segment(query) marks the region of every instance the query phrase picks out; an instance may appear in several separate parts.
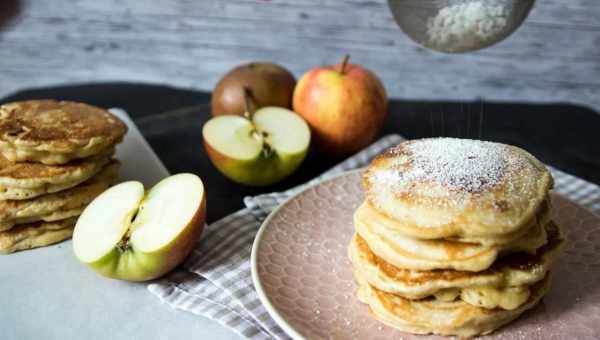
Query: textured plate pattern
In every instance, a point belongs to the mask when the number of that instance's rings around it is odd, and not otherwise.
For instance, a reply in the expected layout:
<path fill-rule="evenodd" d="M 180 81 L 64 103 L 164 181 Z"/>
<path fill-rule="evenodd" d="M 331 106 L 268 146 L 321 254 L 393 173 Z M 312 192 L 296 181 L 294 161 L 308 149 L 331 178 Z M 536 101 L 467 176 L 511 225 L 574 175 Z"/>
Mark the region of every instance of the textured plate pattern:
<path fill-rule="evenodd" d="M 264 225 L 262 234 L 256 245 L 256 277 L 275 312 L 296 332 L 309 339 L 423 339 L 428 337 L 416 336 L 394 330 L 370 317 L 368 307 L 358 302 L 355 295 L 356 288 L 347 257 L 347 246 L 353 233 L 352 214 L 363 198 L 359 173 L 354 172 L 326 181 L 299 194 L 276 211 Z M 553 196 L 553 215 L 556 222 L 562 226 L 568 240 L 567 247 L 555 266 L 552 289 L 539 306 L 511 324 L 484 339 L 600 339 L 600 218 L 557 195 Z M 433 339 L 445 339 L 442 337 L 429 337 Z"/>

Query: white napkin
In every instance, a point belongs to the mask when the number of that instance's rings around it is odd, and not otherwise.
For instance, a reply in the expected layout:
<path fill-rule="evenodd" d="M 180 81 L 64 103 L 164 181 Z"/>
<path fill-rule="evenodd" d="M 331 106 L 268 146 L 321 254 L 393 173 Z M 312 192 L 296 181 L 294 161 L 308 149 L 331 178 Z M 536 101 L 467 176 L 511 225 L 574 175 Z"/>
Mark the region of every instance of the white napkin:
<path fill-rule="evenodd" d="M 374 156 L 404 140 L 400 135 L 389 135 L 316 178 L 307 183 L 283 192 L 270 193 L 252 197 L 246 197 L 244 201 L 246 207 L 208 226 L 203 238 L 187 261 L 179 268 L 165 278 L 148 286 L 150 291 L 171 307 L 187 311 L 213 319 L 231 328 L 244 337 L 251 339 L 285 339 L 289 338 L 269 315 L 261 303 L 253 286 L 251 275 L 250 254 L 255 235 L 262 222 L 271 211 L 285 200 L 312 184 L 345 171 L 366 166 Z M 555 180 L 555 191 L 575 202 L 590 209 L 596 213 L 600 213 L 600 187 L 552 168 L 550 168 Z"/>

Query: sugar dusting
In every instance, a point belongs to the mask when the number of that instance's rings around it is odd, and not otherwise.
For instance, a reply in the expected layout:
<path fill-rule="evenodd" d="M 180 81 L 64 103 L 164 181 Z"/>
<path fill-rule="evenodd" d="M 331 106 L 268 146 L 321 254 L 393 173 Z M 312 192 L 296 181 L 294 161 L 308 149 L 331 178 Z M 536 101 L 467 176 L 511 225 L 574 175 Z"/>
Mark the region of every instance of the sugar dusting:
<path fill-rule="evenodd" d="M 406 162 L 390 169 L 379 172 L 376 176 L 385 183 L 394 184 L 401 186 L 409 185 L 415 182 L 429 182 L 462 192 L 477 193 L 501 183 L 511 157 L 508 157 L 507 147 L 502 144 L 464 139 L 448 138 L 419 140 L 402 144 L 391 150 L 391 154 L 400 153 L 408 156 Z"/>
<path fill-rule="evenodd" d="M 506 4 L 496 1 L 488 1 L 481 0 L 461 3 L 450 4 L 439 11 L 437 15 L 428 19 L 427 24 L 427 31 L 428 39 L 425 44 L 439 50 L 450 52 L 463 52 L 473 49 L 477 49 L 494 42 L 501 38 L 506 32 L 510 12 L 509 8 Z"/>

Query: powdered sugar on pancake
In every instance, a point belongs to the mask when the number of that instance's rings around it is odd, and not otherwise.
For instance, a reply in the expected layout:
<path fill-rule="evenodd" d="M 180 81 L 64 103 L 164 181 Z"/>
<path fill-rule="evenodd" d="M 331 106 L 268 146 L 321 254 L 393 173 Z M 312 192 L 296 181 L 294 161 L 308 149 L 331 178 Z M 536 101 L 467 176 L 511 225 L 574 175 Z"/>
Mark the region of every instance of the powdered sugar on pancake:
<path fill-rule="evenodd" d="M 362 177 L 366 198 L 373 208 L 388 217 L 401 222 L 403 227 L 419 236 L 423 229 L 434 229 L 424 238 L 472 237 L 492 237 L 509 234 L 536 222 L 536 214 L 552 185 L 552 177 L 542 164 L 530 154 L 517 147 L 497 143 L 453 138 L 431 138 L 406 142 L 388 150 L 374 159 Z"/>
<path fill-rule="evenodd" d="M 399 174 L 409 180 L 431 181 L 451 188 L 469 192 L 479 192 L 497 184 L 501 181 L 507 163 L 505 146 L 496 143 L 450 138 L 442 138 L 424 142 L 410 143 L 407 148 L 411 152 L 412 170 Z"/>
<path fill-rule="evenodd" d="M 447 188 L 454 191 L 469 193 L 476 193 L 481 192 L 501 183 L 508 168 L 514 169 L 520 159 L 511 156 L 510 151 L 506 145 L 490 142 L 452 138 L 437 138 L 420 140 L 404 143 L 388 151 L 389 156 L 404 155 L 403 162 L 383 171 L 377 171 L 375 175 L 378 181 L 386 182 L 391 185 L 403 187 L 409 190 L 410 183 L 419 182 L 433 183 Z"/>

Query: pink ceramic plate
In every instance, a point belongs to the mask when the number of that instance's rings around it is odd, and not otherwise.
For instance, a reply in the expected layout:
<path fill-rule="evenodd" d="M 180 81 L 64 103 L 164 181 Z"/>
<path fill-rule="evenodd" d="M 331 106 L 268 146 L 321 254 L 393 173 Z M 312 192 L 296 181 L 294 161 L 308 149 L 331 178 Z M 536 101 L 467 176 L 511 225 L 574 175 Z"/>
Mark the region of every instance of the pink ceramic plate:
<path fill-rule="evenodd" d="M 353 233 L 352 214 L 363 199 L 359 172 L 350 172 L 312 187 L 291 198 L 268 217 L 257 235 L 252 251 L 252 273 L 255 286 L 262 301 L 273 318 L 294 339 L 422 339 L 427 338 L 397 331 L 379 322 L 370 316 L 368 307 L 358 302 L 355 293 L 356 289 L 347 255 L 347 246 Z M 553 196 L 553 218 L 563 229 L 568 240 L 567 247 L 553 269 L 553 287 L 541 304 L 514 322 L 485 338 L 496 339 L 600 339 L 600 218 L 557 195 Z"/>

